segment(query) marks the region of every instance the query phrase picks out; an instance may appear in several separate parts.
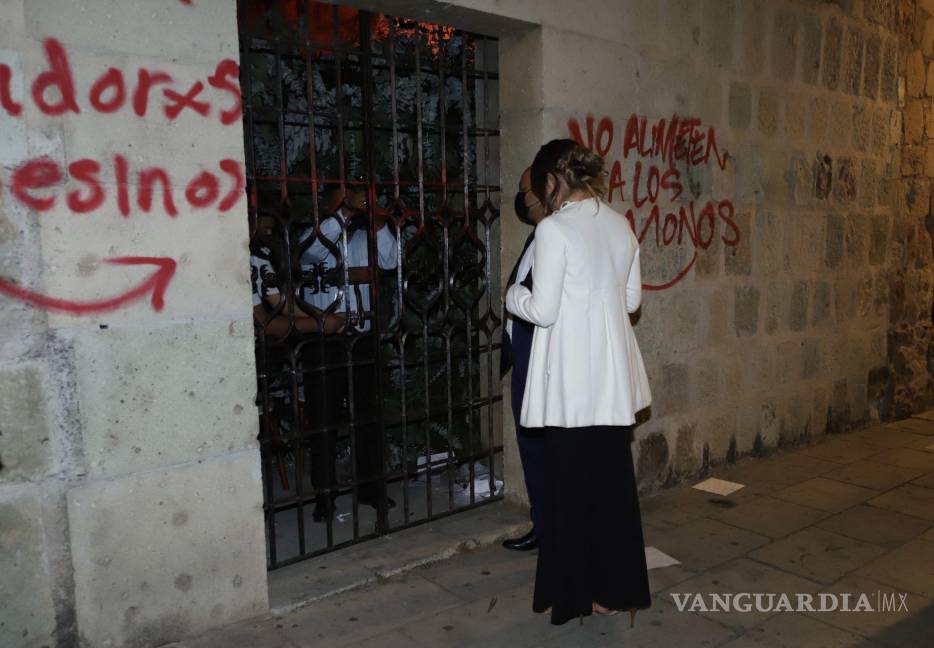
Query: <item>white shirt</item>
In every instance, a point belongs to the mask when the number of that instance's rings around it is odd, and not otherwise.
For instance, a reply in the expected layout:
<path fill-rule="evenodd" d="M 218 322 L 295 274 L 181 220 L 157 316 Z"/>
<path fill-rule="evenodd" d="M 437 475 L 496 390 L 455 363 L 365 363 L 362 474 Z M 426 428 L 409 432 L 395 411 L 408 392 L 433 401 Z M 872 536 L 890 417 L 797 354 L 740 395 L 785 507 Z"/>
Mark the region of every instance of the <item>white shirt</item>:
<path fill-rule="evenodd" d="M 533 266 L 535 242 L 533 239 L 519 261 L 517 273 L 516 282 L 521 283 L 527 277 Z M 512 334 L 513 320 L 514 316 L 507 311 L 506 318 L 506 332 L 511 340 Z"/>
<path fill-rule="evenodd" d="M 301 260 L 302 271 L 307 272 L 316 267 L 317 273 L 321 276 L 338 267 L 338 261 L 321 239 L 326 239 L 339 248 L 348 268 L 369 266 L 368 243 L 368 233 L 365 229 L 358 230 L 347 237 L 346 248 L 342 234 L 343 213 L 339 210 L 335 215 L 322 221 L 320 227 L 321 233 L 302 255 Z M 328 284 L 304 289 L 303 298 L 306 302 L 323 311 L 341 298 L 342 293 L 346 293 L 334 312 L 352 315 L 370 310 L 370 287 L 366 284 L 349 286 Z M 376 232 L 378 267 L 386 270 L 395 268 L 398 263 L 397 239 L 393 235 L 387 225 Z M 357 318 L 355 328 L 364 333 L 372 327 L 369 320 L 361 322 Z M 301 235 L 299 243 L 303 243 L 315 233 L 310 229 Z M 358 289 L 360 295 L 359 304 L 357 297 Z"/>

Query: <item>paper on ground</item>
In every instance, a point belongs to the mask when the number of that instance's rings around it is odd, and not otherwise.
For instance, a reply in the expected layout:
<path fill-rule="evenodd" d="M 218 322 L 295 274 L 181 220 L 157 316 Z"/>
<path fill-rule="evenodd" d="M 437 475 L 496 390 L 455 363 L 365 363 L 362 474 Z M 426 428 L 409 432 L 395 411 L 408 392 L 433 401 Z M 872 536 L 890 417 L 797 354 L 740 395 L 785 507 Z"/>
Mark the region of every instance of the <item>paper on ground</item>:
<path fill-rule="evenodd" d="M 934 444 L 933 444 L 926 446 L 926 450 L 933 452 L 934 452 Z"/>
<path fill-rule="evenodd" d="M 649 546 L 645 548 L 645 556 L 648 570 L 681 564 L 679 563 L 681 562 L 666 554 L 653 546 Z"/>
<path fill-rule="evenodd" d="M 723 496 L 726 496 L 744 487 L 743 484 L 728 481 L 715 478 L 709 478 L 693 486 L 693 488 L 703 491 Z"/>

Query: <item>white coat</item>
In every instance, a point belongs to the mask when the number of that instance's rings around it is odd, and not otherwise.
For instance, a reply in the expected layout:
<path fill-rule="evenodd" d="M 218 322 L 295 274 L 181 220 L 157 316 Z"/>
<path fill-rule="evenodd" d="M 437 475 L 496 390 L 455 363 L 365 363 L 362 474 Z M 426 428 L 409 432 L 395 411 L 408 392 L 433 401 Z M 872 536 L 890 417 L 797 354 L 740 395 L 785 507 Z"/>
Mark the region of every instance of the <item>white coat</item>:
<path fill-rule="evenodd" d="M 520 419 L 523 427 L 574 427 L 634 424 L 636 412 L 650 405 L 651 394 L 645 368 L 629 317 L 641 304 L 641 273 L 638 241 L 625 217 L 595 198 L 566 204 L 536 226 L 532 292 L 518 283 L 511 286 L 506 295 L 507 311 L 536 325 Z"/>

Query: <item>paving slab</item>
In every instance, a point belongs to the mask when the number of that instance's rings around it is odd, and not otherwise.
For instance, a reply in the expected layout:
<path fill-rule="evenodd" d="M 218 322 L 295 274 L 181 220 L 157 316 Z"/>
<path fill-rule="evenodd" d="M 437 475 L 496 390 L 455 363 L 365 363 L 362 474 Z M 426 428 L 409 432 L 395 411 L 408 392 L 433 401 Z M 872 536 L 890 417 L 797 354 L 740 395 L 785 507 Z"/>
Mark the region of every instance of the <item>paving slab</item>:
<path fill-rule="evenodd" d="M 652 544 L 668 554 L 678 559 L 687 570 L 701 571 L 745 554 L 752 550 L 769 542 L 769 537 L 720 522 L 716 520 L 704 518 L 694 522 L 665 530 L 652 537 Z"/>
<path fill-rule="evenodd" d="M 735 631 L 697 614 L 679 611 L 674 604 L 662 597 L 655 596 L 649 609 L 638 611 L 635 620 L 635 626 L 631 629 L 628 612 L 608 617 L 587 617 L 583 626 L 576 626 L 575 631 L 540 644 L 543 648 L 596 648 L 630 646 L 641 648 L 668 648 L 685 646 L 707 648 L 718 646 L 735 635 Z"/>
<path fill-rule="evenodd" d="M 882 547 L 818 528 L 812 527 L 803 530 L 753 551 L 750 557 L 809 579 L 827 584 L 831 583 L 885 552 Z"/>
<path fill-rule="evenodd" d="M 865 638 L 857 634 L 845 631 L 799 613 L 780 613 L 751 629 L 743 635 L 722 645 L 722 648 L 802 648 L 812 646 L 823 648 L 855 648 L 864 646 Z"/>
<path fill-rule="evenodd" d="M 831 512 L 837 512 L 856 505 L 880 494 L 880 491 L 821 477 L 817 477 L 781 490 L 775 493 L 774 497 L 813 508 Z"/>
<path fill-rule="evenodd" d="M 797 451 L 802 455 L 827 461 L 844 464 L 859 460 L 878 453 L 879 449 L 877 445 L 844 437 L 824 441 Z"/>
<path fill-rule="evenodd" d="M 928 520 L 934 521 L 934 489 L 912 484 L 904 484 L 868 501 L 870 505 L 888 509 Z"/>
<path fill-rule="evenodd" d="M 908 468 L 915 468 L 930 471 L 934 470 L 934 454 L 921 450 L 917 450 L 909 448 L 893 448 L 867 458 L 871 461 Z"/>
<path fill-rule="evenodd" d="M 865 460 L 860 460 L 840 467 L 824 474 L 825 478 L 832 479 L 880 491 L 888 490 L 914 479 L 924 474 L 924 469 L 910 468 Z"/>
<path fill-rule="evenodd" d="M 794 484 L 826 473 L 839 467 L 839 462 L 830 461 L 794 451 L 780 453 L 770 458 L 757 460 L 751 459 L 732 467 L 725 467 L 711 473 L 716 477 L 745 484 L 747 487 L 733 495 L 738 495 L 747 491 L 752 495 L 776 491 Z"/>
<path fill-rule="evenodd" d="M 830 516 L 828 512 L 767 496 L 763 496 L 743 503 L 716 516 L 719 521 L 772 538 L 781 538 Z"/>
<path fill-rule="evenodd" d="M 279 624 L 286 638 L 299 646 L 342 646 L 387 633 L 431 615 L 441 610 L 456 607 L 463 602 L 442 587 L 411 574 L 407 574 L 385 580 L 375 585 L 357 589 L 336 597 L 329 597 L 291 614 Z"/>
<path fill-rule="evenodd" d="M 297 645 L 288 640 L 277 626 L 283 625 L 280 620 L 272 616 L 267 616 L 233 624 L 210 632 L 197 638 L 182 641 L 167 648 L 219 648 L 223 646 L 248 646 L 252 648 L 297 648 Z"/>
<path fill-rule="evenodd" d="M 822 590 L 829 593 L 851 593 L 850 606 L 855 606 L 859 594 L 866 594 L 874 610 L 870 612 L 859 611 L 805 612 L 806 616 L 865 638 L 865 643 L 860 645 L 870 648 L 921 648 L 930 635 L 932 617 L 932 602 L 928 598 L 889 586 L 878 581 L 853 574 Z M 894 609 L 883 609 L 881 597 L 893 597 L 895 604 Z M 907 610 L 899 609 L 901 600 L 898 594 L 907 594 Z"/>
<path fill-rule="evenodd" d="M 934 409 L 924 412 L 913 415 L 913 418 L 917 418 L 929 421 L 934 422 Z"/>
<path fill-rule="evenodd" d="M 934 543 L 920 537 L 875 559 L 859 569 L 858 574 L 882 583 L 930 598 L 934 598 Z"/>
<path fill-rule="evenodd" d="M 453 560 L 417 568 L 413 572 L 452 593 L 465 602 L 480 600 L 488 601 L 493 597 L 521 586 L 528 587 L 534 580 L 538 551 L 517 552 L 495 547 L 485 550 L 466 553 Z"/>
<path fill-rule="evenodd" d="M 930 489 L 934 489 L 934 471 L 930 472 L 913 480 L 912 484 Z"/>
<path fill-rule="evenodd" d="M 865 443 L 889 448 L 902 447 L 919 436 L 924 436 L 919 435 L 907 430 L 895 429 L 882 425 L 878 425 L 858 431 L 847 434 L 845 438 Z"/>
<path fill-rule="evenodd" d="M 934 436 L 934 420 L 928 419 L 925 414 L 925 418 L 914 417 L 891 423 L 886 424 L 886 428 L 930 436 Z"/>
<path fill-rule="evenodd" d="M 923 534 L 927 528 L 931 528 L 931 521 L 918 518 L 894 511 L 869 505 L 859 505 L 819 522 L 816 527 L 829 531 L 874 544 L 885 548 L 892 549 Z"/>

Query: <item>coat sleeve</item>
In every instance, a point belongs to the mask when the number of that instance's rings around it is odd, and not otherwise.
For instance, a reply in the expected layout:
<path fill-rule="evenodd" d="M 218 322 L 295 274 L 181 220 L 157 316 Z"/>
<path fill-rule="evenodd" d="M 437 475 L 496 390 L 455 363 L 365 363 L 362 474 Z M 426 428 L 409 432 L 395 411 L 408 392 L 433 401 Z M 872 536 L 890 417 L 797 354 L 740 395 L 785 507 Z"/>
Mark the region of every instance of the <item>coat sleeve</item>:
<path fill-rule="evenodd" d="M 629 273 L 626 289 L 626 307 L 628 313 L 633 313 L 637 311 L 641 305 L 642 293 L 641 268 L 640 265 L 640 253 L 638 243 L 636 243 L 636 247 Z"/>
<path fill-rule="evenodd" d="M 563 289 L 567 260 L 567 247 L 566 242 L 556 224 L 546 219 L 536 227 L 534 258 L 532 271 L 533 291 L 518 283 L 512 285 L 506 294 L 506 308 L 512 314 L 537 326 L 550 327 L 557 319 Z"/>

